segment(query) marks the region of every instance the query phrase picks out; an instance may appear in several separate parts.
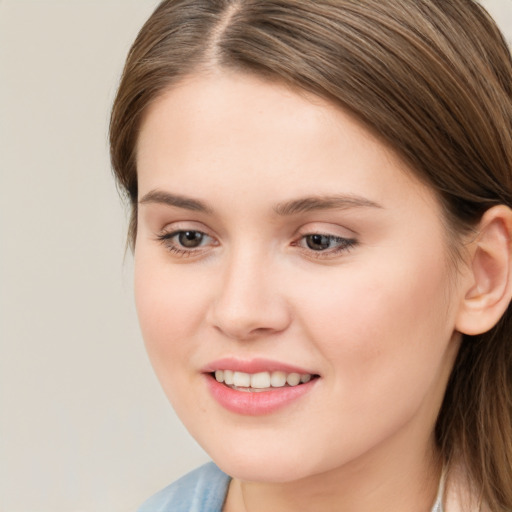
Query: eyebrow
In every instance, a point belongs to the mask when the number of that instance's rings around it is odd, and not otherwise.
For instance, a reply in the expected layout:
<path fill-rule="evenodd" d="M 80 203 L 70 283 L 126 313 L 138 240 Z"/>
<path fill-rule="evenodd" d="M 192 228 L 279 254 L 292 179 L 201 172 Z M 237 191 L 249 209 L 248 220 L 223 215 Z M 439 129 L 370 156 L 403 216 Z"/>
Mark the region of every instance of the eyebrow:
<path fill-rule="evenodd" d="M 279 216 L 289 216 L 312 211 L 334 209 L 344 209 L 359 208 L 363 207 L 368 208 L 383 208 L 379 204 L 363 197 L 352 195 L 331 195 L 327 196 L 316 196 L 301 198 L 277 204 L 273 209 Z"/>
<path fill-rule="evenodd" d="M 210 214 L 214 211 L 203 202 L 199 200 L 158 190 L 152 190 L 142 197 L 139 201 L 140 204 L 145 204 L 152 203 L 161 204 L 204 213 Z"/>
<path fill-rule="evenodd" d="M 383 208 L 378 203 L 362 197 L 354 195 L 329 195 L 327 196 L 313 196 L 296 199 L 276 204 L 273 208 L 274 212 L 280 216 L 290 216 L 313 211 L 333 209 L 370 208 Z M 160 204 L 208 214 L 214 214 L 213 209 L 203 202 L 196 199 L 159 190 L 152 190 L 142 197 L 139 201 L 140 204 Z"/>

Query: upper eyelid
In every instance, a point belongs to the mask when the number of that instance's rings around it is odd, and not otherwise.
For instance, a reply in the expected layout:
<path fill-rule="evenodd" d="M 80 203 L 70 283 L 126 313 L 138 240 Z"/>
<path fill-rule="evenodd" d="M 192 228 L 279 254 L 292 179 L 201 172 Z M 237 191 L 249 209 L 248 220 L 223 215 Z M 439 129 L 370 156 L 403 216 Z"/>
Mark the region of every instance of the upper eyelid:
<path fill-rule="evenodd" d="M 350 237 L 359 235 L 358 231 L 336 221 L 311 220 L 311 221 L 298 225 L 295 229 L 295 234 L 322 234 L 343 237 Z M 196 219 L 185 219 L 180 220 L 176 219 L 165 223 L 160 231 L 200 231 L 211 236 L 214 231 L 200 220 Z"/>
<path fill-rule="evenodd" d="M 333 227 L 314 226 L 309 227 L 309 225 L 302 226 L 296 230 L 296 235 L 297 237 L 310 235 L 317 234 L 339 238 L 352 239 L 359 238 L 359 233 L 352 229 L 342 226 L 335 224 L 328 224 Z"/>
<path fill-rule="evenodd" d="M 316 235 L 327 236 L 325 237 L 344 239 L 352 239 L 357 238 L 353 235 L 349 235 L 341 234 L 330 232 L 326 230 L 309 230 L 307 231 L 298 233 L 297 237 L 302 238 L 307 236 Z"/>
<path fill-rule="evenodd" d="M 214 238 L 212 231 L 203 224 L 199 222 L 193 221 L 178 221 L 174 222 L 170 222 L 164 225 L 156 234 L 160 235 L 172 233 L 177 233 L 187 231 L 194 231 L 199 232 Z"/>

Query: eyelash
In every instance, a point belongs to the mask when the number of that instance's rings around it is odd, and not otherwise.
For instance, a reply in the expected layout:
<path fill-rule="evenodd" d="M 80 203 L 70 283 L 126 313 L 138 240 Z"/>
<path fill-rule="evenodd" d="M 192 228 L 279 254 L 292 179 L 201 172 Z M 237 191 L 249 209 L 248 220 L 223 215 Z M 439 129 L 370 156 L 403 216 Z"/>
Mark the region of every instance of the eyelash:
<path fill-rule="evenodd" d="M 348 252 L 354 248 L 358 243 L 356 239 L 346 238 L 324 233 L 317 232 L 315 233 L 309 233 L 301 235 L 298 241 L 292 243 L 291 245 L 298 248 L 310 257 L 321 259 L 325 259 L 330 257 L 334 257 L 344 252 Z M 169 252 L 181 257 L 189 257 L 202 254 L 201 247 L 187 249 L 179 246 L 172 240 L 180 235 L 187 233 L 195 233 L 207 238 L 212 239 L 208 234 L 198 230 L 177 230 L 170 232 L 163 232 L 157 236 L 157 240 L 162 243 Z M 316 250 L 306 247 L 301 246 L 301 242 L 307 243 L 307 237 L 319 236 L 326 238 L 330 244 L 333 242 L 340 245 L 334 248 L 329 248 L 325 250 Z"/>

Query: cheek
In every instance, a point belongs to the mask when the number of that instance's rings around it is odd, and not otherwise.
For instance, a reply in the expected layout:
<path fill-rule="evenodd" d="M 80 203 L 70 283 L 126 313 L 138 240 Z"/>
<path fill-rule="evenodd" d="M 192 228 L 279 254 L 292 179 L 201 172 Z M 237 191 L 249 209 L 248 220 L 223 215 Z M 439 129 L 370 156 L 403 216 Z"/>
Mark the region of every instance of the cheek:
<path fill-rule="evenodd" d="M 362 395 L 372 401 L 382 398 L 383 393 L 393 396 L 432 384 L 439 375 L 447 345 L 453 332 L 453 315 L 449 308 L 450 299 L 447 294 L 447 268 L 440 251 L 429 255 L 417 254 L 404 255 L 399 259 L 382 257 L 370 264 L 353 265 L 345 269 L 340 268 L 335 276 L 324 282 L 315 280 L 316 292 L 300 297 L 302 318 L 318 348 L 329 363 L 329 371 L 333 377 L 333 386 L 350 391 L 348 398 L 356 408 Z"/>
<path fill-rule="evenodd" d="M 205 296 L 203 282 L 196 277 L 188 275 L 179 267 L 169 265 L 141 249 L 135 253 L 135 300 L 140 326 L 149 357 L 159 379 L 171 379 L 184 367 L 184 363 L 194 351 L 194 334 L 205 319 Z"/>

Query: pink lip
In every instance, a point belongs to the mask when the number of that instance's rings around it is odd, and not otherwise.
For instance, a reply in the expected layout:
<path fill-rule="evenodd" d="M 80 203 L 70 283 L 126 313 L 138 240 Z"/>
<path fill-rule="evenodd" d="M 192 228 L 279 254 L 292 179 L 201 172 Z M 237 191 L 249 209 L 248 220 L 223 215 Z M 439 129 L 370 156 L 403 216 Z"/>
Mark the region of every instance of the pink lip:
<path fill-rule="evenodd" d="M 213 375 L 213 371 L 226 369 L 248 373 L 280 371 L 287 373 L 313 374 L 315 373 L 306 369 L 265 359 L 255 359 L 248 361 L 239 360 L 234 358 L 224 358 L 208 364 L 203 370 L 209 391 L 215 400 L 226 409 L 237 414 L 253 416 L 269 414 L 299 399 L 313 389 L 319 379 L 315 378 L 307 383 L 294 386 L 287 386 L 266 391 L 239 391 L 217 381 Z"/>
<path fill-rule="evenodd" d="M 217 402 L 226 409 L 232 412 L 243 415 L 253 416 L 269 414 L 299 399 L 313 389 L 319 379 L 314 379 L 307 383 L 289 387 L 275 388 L 271 390 L 258 392 L 240 391 L 231 388 L 222 383 L 220 383 L 210 374 L 205 375 L 210 393 Z"/>
<path fill-rule="evenodd" d="M 270 372 L 277 371 L 282 371 L 286 373 L 315 374 L 315 372 L 310 370 L 287 364 L 271 360 L 260 358 L 258 358 L 247 361 L 229 357 L 214 361 L 210 363 L 201 370 L 205 373 L 211 373 L 217 370 L 225 370 L 225 369 L 247 373 L 257 373 L 266 371 Z"/>

